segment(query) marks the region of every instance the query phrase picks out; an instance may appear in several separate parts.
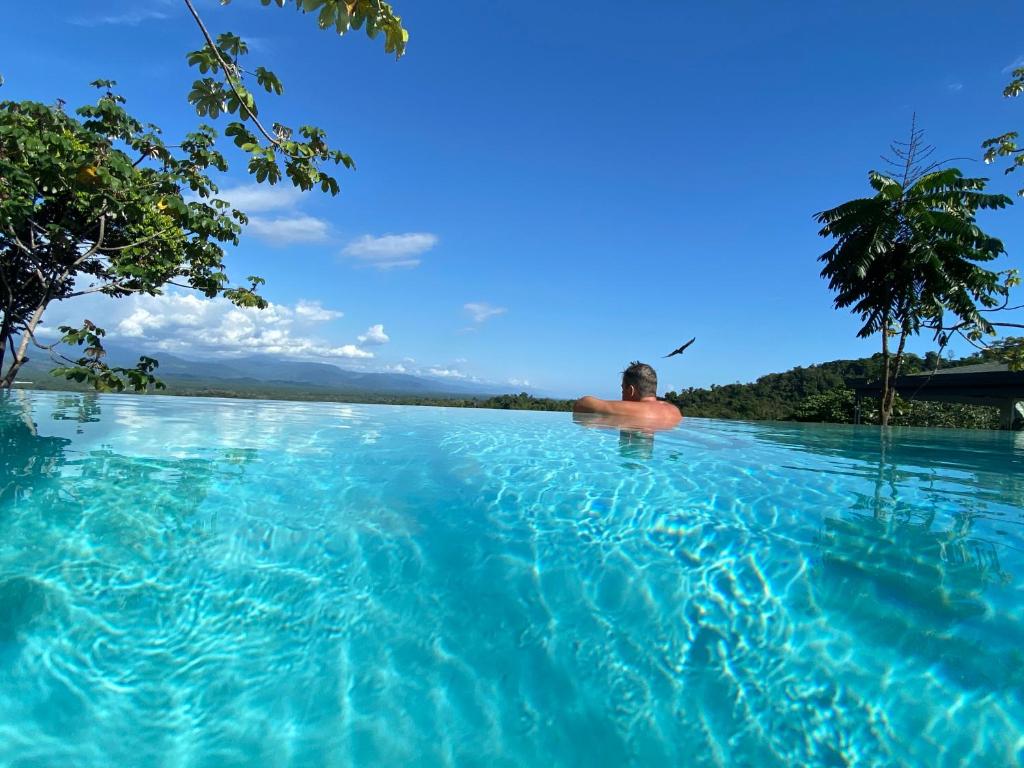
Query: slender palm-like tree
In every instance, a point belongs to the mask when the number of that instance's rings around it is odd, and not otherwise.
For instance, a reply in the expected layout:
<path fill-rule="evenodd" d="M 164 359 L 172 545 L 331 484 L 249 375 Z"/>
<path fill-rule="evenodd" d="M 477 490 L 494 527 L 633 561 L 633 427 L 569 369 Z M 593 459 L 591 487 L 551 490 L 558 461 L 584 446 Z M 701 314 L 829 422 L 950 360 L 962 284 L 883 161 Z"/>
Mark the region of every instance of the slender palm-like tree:
<path fill-rule="evenodd" d="M 902 366 L 907 339 L 925 329 L 933 330 L 943 344 L 949 327 L 945 318 L 952 317 L 955 327 L 972 335 L 994 332 L 982 312 L 998 307 L 1009 291 L 1004 275 L 981 266 L 1004 254 L 1003 242 L 983 232 L 976 223 L 977 210 L 1003 208 L 1012 203 L 1008 196 L 983 192 L 988 179 L 964 177 L 957 168 L 941 168 L 939 164 L 923 164 L 932 150 L 922 144 L 923 132 L 913 126 L 909 143 L 894 143 L 893 150 L 899 160 L 897 173 L 887 175 L 873 170 L 868 180 L 875 193 L 872 197 L 856 199 L 815 215 L 823 236 L 836 240 L 818 259 L 824 264 L 821 274 L 836 293 L 834 304 L 837 309 L 851 309 L 864 323 L 857 336 L 864 338 L 881 333 L 883 374 L 880 414 L 883 427 L 891 420 L 895 394 L 894 383 Z"/>

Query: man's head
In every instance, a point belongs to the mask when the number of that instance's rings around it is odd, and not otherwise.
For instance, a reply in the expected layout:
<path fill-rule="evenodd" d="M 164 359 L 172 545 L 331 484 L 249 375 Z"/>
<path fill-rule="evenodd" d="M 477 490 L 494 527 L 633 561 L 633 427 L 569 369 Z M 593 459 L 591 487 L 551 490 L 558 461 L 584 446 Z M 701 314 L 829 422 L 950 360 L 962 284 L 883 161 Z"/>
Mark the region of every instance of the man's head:
<path fill-rule="evenodd" d="M 655 397 L 657 392 L 657 375 L 653 368 L 645 363 L 633 362 L 622 372 L 622 399 L 637 401 L 647 397 Z"/>

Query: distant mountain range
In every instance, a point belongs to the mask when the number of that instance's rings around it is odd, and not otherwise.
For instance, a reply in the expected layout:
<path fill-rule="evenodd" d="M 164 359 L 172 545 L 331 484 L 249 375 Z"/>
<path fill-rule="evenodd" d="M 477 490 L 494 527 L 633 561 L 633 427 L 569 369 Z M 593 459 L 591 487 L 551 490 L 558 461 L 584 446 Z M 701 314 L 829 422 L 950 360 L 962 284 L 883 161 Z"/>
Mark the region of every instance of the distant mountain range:
<path fill-rule="evenodd" d="M 167 385 L 169 391 L 224 390 L 244 394 L 263 393 L 270 389 L 317 391 L 329 393 L 376 394 L 419 396 L 446 396 L 491 395 L 509 392 L 509 387 L 461 380 L 396 373 L 379 373 L 348 370 L 331 364 L 280 359 L 265 355 L 225 359 L 188 359 L 162 352 L 149 354 L 160 361 L 156 376 Z M 55 367 L 45 355 L 39 354 L 23 368 L 17 379 L 37 383 L 54 382 L 48 371 Z M 110 365 L 131 367 L 136 363 L 140 353 L 128 348 L 107 344 L 107 361 Z"/>

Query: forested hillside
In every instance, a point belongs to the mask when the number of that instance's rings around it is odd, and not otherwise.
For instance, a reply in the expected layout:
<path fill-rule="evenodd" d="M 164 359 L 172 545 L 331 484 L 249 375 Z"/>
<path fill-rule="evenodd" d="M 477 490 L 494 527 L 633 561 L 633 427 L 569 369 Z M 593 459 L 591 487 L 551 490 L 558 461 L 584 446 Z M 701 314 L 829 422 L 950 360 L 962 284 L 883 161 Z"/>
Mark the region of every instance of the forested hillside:
<path fill-rule="evenodd" d="M 796 367 L 786 372 L 766 375 L 751 383 L 695 388 L 666 393 L 666 399 L 678 405 L 687 416 L 731 419 L 812 421 L 852 423 L 854 413 L 854 394 L 844 385 L 847 378 L 878 378 L 881 371 L 881 355 L 868 358 L 834 361 L 806 367 Z M 998 416 L 995 408 L 919 401 L 909 401 L 898 398 L 892 425 L 979 428 L 997 428 Z M 914 355 L 907 355 L 904 372 L 909 374 L 932 370 L 937 360 L 933 352 L 924 358 Z M 940 365 L 942 369 L 985 362 L 980 355 L 951 360 L 943 359 Z M 865 400 L 863 418 L 866 424 L 875 422 L 877 403 Z"/>

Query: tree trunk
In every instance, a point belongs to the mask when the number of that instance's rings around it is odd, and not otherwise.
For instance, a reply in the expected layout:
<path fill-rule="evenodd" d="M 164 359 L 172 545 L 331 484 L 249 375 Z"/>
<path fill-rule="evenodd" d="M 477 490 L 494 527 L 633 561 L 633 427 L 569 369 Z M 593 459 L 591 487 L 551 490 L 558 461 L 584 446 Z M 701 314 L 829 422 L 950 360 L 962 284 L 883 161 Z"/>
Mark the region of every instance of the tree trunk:
<path fill-rule="evenodd" d="M 27 359 L 16 354 L 11 361 L 7 370 L 0 379 L 0 390 L 10 389 L 13 385 L 16 376 L 22 365 Z"/>
<path fill-rule="evenodd" d="M 900 374 L 903 360 L 906 341 L 909 335 L 910 330 L 905 322 L 901 329 L 899 344 L 891 365 L 887 362 L 887 383 L 885 395 L 883 402 L 881 419 L 884 426 L 890 424 L 896 392 L 895 383 Z"/>
<path fill-rule="evenodd" d="M 884 427 L 888 426 L 891 412 L 886 409 L 886 405 L 889 401 L 889 393 L 891 385 L 890 370 L 890 357 L 888 332 L 889 328 L 889 319 L 887 314 L 883 320 L 882 334 L 883 374 L 883 379 L 879 405 L 880 425 Z"/>
<path fill-rule="evenodd" d="M 48 303 L 49 295 L 38 305 L 25 329 L 6 373 L 1 372 L 0 389 L 8 389 L 12 387 L 17 374 L 23 364 L 28 360 L 26 354 L 29 343 Z"/>
<path fill-rule="evenodd" d="M 887 467 L 887 449 L 890 436 L 888 433 L 880 431 L 879 436 L 880 440 L 879 447 L 879 451 L 878 468 L 874 486 L 873 513 L 874 519 L 882 521 L 886 520 L 886 506 L 882 491 L 885 483 Z"/>
<path fill-rule="evenodd" d="M 0 376 L 3 376 L 3 367 L 10 336 L 13 330 L 10 315 L 9 308 L 4 313 L 3 321 L 0 324 Z"/>

